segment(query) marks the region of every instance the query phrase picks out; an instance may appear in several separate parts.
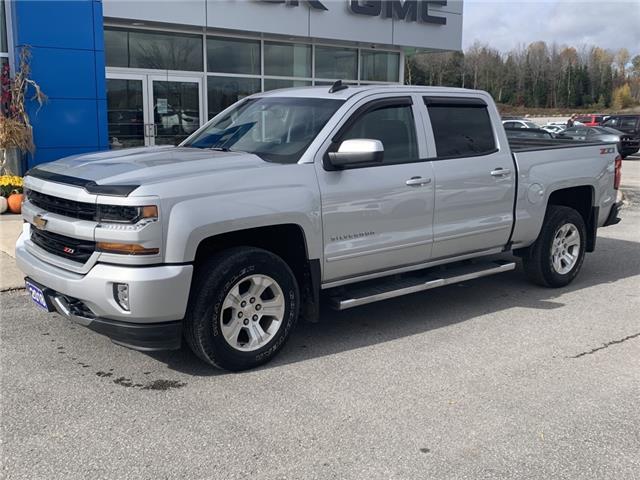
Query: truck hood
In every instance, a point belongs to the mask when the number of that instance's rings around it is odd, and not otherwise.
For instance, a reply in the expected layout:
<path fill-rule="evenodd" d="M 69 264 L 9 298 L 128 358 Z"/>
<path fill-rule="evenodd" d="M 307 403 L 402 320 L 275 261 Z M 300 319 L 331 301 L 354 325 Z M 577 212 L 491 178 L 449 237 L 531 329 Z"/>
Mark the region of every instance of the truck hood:
<path fill-rule="evenodd" d="M 36 177 L 48 178 L 66 184 L 65 178 L 77 184 L 80 179 L 97 185 L 145 185 L 179 177 L 188 177 L 225 171 L 271 167 L 279 164 L 266 162 L 254 154 L 239 152 L 225 152 L 203 149 L 171 146 L 167 147 L 144 147 L 77 155 L 39 166 L 33 169 L 30 174 Z"/>

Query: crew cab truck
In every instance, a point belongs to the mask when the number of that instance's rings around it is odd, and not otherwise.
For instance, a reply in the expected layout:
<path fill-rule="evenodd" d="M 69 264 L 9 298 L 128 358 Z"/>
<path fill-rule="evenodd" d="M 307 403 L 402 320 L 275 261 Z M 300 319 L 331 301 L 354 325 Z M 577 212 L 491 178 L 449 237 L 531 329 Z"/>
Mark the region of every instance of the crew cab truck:
<path fill-rule="evenodd" d="M 71 157 L 31 169 L 25 179 L 24 228 L 16 247 L 16 261 L 25 274 L 27 289 L 37 304 L 108 336 L 116 343 L 140 350 L 177 349 L 184 340 L 203 361 L 228 370 L 243 370 L 269 361 L 283 347 L 300 315 L 315 322 L 321 300 L 342 309 L 514 269 L 514 256 L 496 260 L 492 255 L 511 252 L 522 258 L 525 273 L 535 283 L 549 287 L 564 287 L 578 275 L 586 253 L 595 250 L 597 228 L 618 222 L 621 163 L 614 145 L 534 139 L 507 139 L 493 100 L 486 92 L 459 89 L 405 86 L 345 87 L 338 82 L 333 86 L 278 90 L 249 96 L 220 113 L 178 146 L 117 150 Z"/>

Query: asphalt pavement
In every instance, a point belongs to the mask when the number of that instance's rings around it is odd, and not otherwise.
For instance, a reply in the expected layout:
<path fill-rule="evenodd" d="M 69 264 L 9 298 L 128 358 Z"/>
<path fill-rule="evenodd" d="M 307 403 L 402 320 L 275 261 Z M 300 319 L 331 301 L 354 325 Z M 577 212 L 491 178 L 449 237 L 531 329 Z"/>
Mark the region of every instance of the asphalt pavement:
<path fill-rule="evenodd" d="M 623 162 L 626 205 L 623 223 L 600 230 L 596 253 L 588 254 L 581 274 L 570 287 L 553 291 L 528 284 L 520 270 L 342 312 L 325 311 L 319 324 L 301 324 L 277 360 L 255 371 L 231 375 L 208 368 L 187 351 L 146 354 L 128 350 L 56 315 L 39 312 L 22 291 L 2 292 L 0 329 L 2 476 L 12 479 L 120 478 L 125 479 L 490 479 L 640 479 L 640 163 L 640 158 Z"/>

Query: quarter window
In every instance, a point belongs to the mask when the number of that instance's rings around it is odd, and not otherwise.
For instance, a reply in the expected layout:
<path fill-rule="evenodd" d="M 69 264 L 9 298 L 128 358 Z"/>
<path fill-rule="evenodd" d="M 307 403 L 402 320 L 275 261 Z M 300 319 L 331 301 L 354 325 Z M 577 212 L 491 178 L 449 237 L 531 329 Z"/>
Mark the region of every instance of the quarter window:
<path fill-rule="evenodd" d="M 426 98 L 428 109 L 436 145 L 438 158 L 450 158 L 485 155 L 496 151 L 496 145 L 491 120 L 485 103 L 480 101 L 471 101 L 467 103 L 456 98 L 451 101 Z"/>
<path fill-rule="evenodd" d="M 382 141 L 384 149 L 384 164 L 393 164 L 410 162 L 418 159 L 418 152 L 414 120 L 411 105 L 390 105 L 366 112 L 357 119 L 341 137 L 341 141 L 352 139 L 373 139 Z"/>

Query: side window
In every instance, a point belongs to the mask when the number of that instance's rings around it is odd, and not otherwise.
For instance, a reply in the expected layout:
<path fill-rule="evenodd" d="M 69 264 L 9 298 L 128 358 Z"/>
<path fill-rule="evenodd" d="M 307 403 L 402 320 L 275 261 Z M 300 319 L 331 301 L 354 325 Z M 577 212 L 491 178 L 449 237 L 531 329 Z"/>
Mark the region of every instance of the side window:
<path fill-rule="evenodd" d="M 418 159 L 418 151 L 414 119 L 411 104 L 405 105 L 391 105 L 368 111 L 360 115 L 341 137 L 341 141 L 352 139 L 376 139 L 382 142 L 384 149 L 384 157 L 383 164 L 393 164 L 414 161 Z"/>
<path fill-rule="evenodd" d="M 496 151 L 496 145 L 491 120 L 485 103 L 480 100 L 454 98 L 450 99 L 430 97 L 424 99 L 427 106 L 435 140 L 438 158 L 446 158 L 485 155 Z"/>
<path fill-rule="evenodd" d="M 627 118 L 623 118 L 621 122 L 620 123 L 620 127 L 627 130 L 631 130 L 635 129 L 637 120 L 638 119 L 631 117 Z"/>
<path fill-rule="evenodd" d="M 510 129 L 519 128 L 519 125 L 514 122 L 507 122 L 505 123 L 504 124 L 504 128 Z"/>

